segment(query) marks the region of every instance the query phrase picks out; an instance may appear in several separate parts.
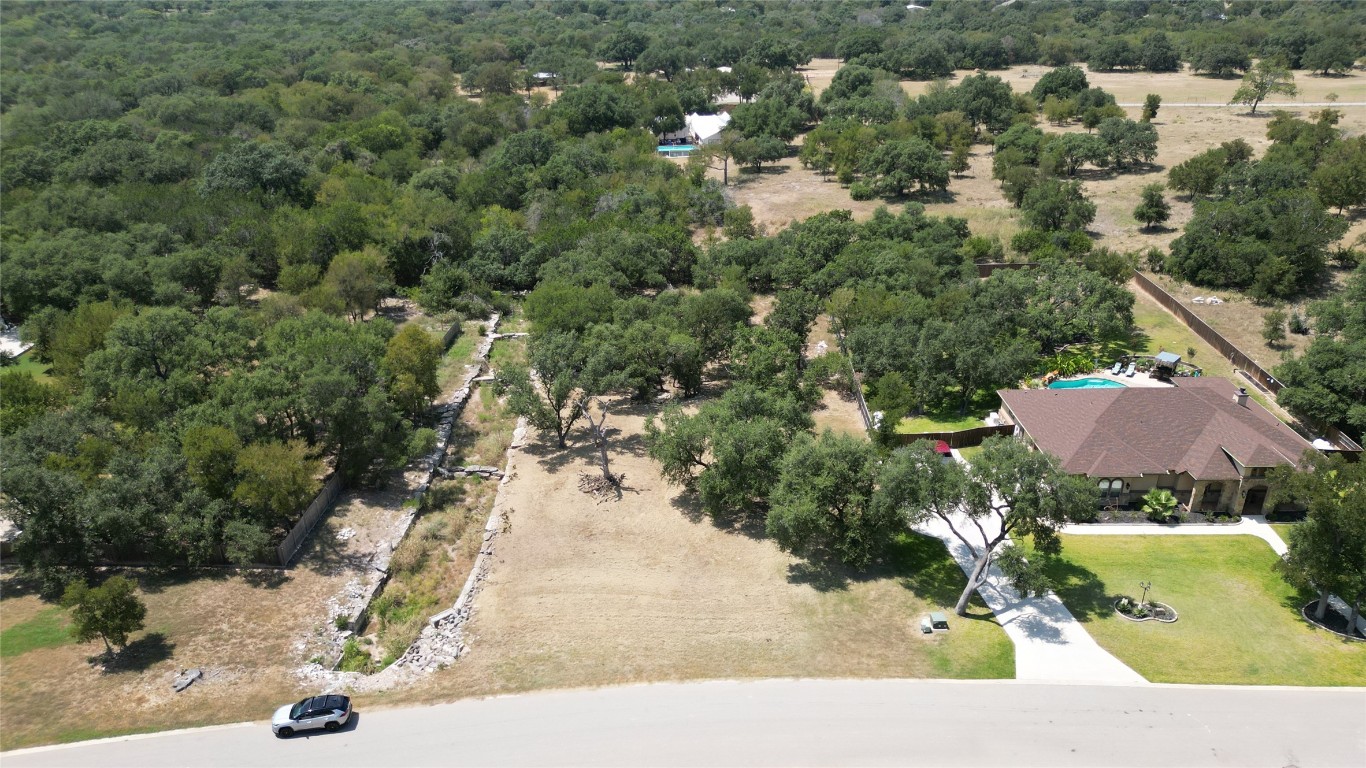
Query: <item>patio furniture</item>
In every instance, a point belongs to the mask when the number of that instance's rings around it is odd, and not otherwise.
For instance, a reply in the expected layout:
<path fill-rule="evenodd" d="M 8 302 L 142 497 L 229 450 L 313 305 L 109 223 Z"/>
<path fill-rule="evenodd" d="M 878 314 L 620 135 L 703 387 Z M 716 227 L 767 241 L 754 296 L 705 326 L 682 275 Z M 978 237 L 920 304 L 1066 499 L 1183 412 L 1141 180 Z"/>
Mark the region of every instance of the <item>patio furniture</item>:
<path fill-rule="evenodd" d="M 1111 375 L 1119 375 L 1123 367 L 1123 361 L 1117 361 L 1110 370 Z"/>
<path fill-rule="evenodd" d="M 1136 372 L 1136 363 L 1131 362 L 1123 374 L 1127 377 L 1134 377 Z"/>

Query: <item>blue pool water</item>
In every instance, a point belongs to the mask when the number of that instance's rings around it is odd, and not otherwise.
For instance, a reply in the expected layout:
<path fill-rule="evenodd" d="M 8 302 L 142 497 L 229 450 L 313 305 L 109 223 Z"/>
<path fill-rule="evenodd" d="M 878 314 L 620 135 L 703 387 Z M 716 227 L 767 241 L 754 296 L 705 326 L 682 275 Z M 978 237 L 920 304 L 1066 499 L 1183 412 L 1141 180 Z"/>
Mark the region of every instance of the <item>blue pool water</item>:
<path fill-rule="evenodd" d="M 658 152 L 666 154 L 681 153 L 685 153 L 693 151 L 696 148 L 692 145 L 661 145 L 657 147 Z"/>
<path fill-rule="evenodd" d="M 1122 388 L 1126 386 L 1125 384 L 1108 379 L 1094 378 L 1085 378 L 1081 379 L 1067 380 L 1056 381 L 1049 385 L 1049 389 L 1074 389 L 1097 388 Z"/>

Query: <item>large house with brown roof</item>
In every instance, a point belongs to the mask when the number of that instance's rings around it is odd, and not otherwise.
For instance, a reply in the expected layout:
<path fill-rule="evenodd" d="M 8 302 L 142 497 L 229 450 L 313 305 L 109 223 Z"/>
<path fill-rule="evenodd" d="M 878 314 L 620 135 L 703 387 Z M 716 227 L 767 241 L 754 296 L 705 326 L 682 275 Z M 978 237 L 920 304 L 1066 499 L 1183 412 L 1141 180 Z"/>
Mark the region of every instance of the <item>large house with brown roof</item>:
<path fill-rule="evenodd" d="M 1067 472 L 1096 480 L 1106 504 L 1121 505 L 1133 503 L 1153 488 L 1165 488 L 1194 510 L 1244 514 L 1262 513 L 1267 493 L 1267 470 L 1280 465 L 1297 465 L 1311 445 L 1229 381 L 1213 377 L 1180 378 L 1176 387 L 1130 388 L 1000 390 L 1002 422 L 1015 425 L 1015 434 L 1058 458 Z"/>

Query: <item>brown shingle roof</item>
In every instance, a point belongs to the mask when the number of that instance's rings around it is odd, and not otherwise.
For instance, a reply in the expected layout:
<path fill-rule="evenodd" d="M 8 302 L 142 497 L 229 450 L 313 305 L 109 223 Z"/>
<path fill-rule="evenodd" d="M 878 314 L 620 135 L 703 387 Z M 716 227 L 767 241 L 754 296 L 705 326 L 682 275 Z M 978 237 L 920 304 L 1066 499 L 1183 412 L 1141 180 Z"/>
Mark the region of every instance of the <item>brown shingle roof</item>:
<path fill-rule="evenodd" d="M 1122 477 L 1185 472 L 1197 480 L 1237 479 L 1238 472 L 1230 457 L 1251 468 L 1298 463 L 1309 444 L 1252 399 L 1243 407 L 1234 402 L 1235 385 L 1222 378 L 1202 377 L 1181 380 L 1172 388 L 1002 390 L 998 393 L 1018 422 L 1040 448 L 1059 457 L 1068 472 L 1093 477 Z"/>

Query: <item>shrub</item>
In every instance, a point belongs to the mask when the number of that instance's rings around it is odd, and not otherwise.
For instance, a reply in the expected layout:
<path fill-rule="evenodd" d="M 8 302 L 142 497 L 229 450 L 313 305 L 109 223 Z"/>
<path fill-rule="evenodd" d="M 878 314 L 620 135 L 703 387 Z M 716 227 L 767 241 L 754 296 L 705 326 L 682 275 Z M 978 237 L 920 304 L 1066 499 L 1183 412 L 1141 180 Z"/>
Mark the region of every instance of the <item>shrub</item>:
<path fill-rule="evenodd" d="M 854 182 L 850 185 L 850 194 L 852 199 L 856 201 L 864 201 L 874 199 L 875 195 L 873 188 L 868 184 L 862 181 Z"/>
<path fill-rule="evenodd" d="M 1178 502 L 1174 495 L 1166 489 L 1152 489 L 1143 498 L 1142 511 L 1146 514 L 1149 520 L 1160 523 L 1175 521 L 1178 516 L 1177 510 Z"/>
<path fill-rule="evenodd" d="M 344 672 L 360 672 L 365 673 L 369 671 L 373 663 L 371 656 L 366 650 L 362 649 L 355 638 L 350 638 L 345 641 L 339 669 Z"/>

